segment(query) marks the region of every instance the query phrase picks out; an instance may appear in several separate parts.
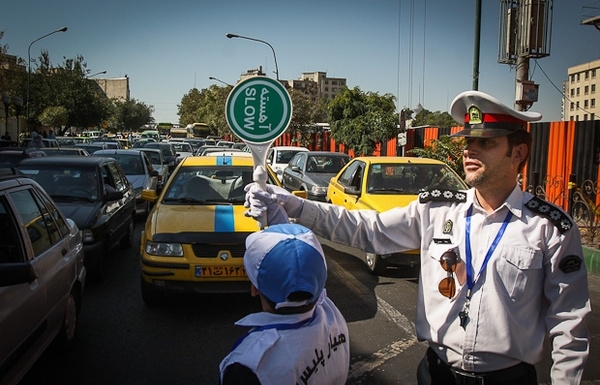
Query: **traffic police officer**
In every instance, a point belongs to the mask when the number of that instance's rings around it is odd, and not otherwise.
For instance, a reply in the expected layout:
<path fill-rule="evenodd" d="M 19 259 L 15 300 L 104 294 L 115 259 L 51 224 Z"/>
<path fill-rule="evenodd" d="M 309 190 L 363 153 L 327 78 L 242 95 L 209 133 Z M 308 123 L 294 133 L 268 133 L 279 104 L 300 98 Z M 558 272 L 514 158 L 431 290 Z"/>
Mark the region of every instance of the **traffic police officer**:
<path fill-rule="evenodd" d="M 515 111 L 483 92 L 468 91 L 456 96 L 450 108 L 455 121 L 464 121 L 464 129 L 453 136 L 465 137 L 466 146 L 463 155 L 465 180 L 472 188 L 466 191 L 429 190 L 421 193 L 417 202 L 380 213 L 366 210 L 346 210 L 342 207 L 304 200 L 274 186 L 263 191 L 256 185 L 249 185 L 247 196 L 248 215 L 255 217 L 267 210 L 269 224 L 285 222 L 289 216 L 327 239 L 377 254 L 389 254 L 417 248 L 421 249 L 421 269 L 417 302 L 416 330 L 418 339 L 429 342 L 429 348 L 417 371 L 418 384 L 537 384 L 534 364 L 541 362 L 544 338 L 548 336 L 551 342 L 553 363 L 551 371 L 552 384 L 580 384 L 589 349 L 589 339 L 586 321 L 590 308 L 587 281 L 579 230 L 570 217 L 560 208 L 522 191 L 517 181 L 530 153 L 531 137 L 526 123 L 541 119 L 540 113 Z"/>
<path fill-rule="evenodd" d="M 260 296 L 263 312 L 248 315 L 235 325 L 251 327 L 250 332 L 237 342 L 231 352 L 220 364 L 221 384 L 251 384 L 274 385 L 289 384 L 342 385 L 346 382 L 349 367 L 350 353 L 348 330 L 345 319 L 331 300 L 327 297 L 324 289 L 327 273 L 325 257 L 318 239 L 308 228 L 295 224 L 279 224 L 248 236 L 244 258 L 244 266 L 251 283 L 251 294 Z"/>

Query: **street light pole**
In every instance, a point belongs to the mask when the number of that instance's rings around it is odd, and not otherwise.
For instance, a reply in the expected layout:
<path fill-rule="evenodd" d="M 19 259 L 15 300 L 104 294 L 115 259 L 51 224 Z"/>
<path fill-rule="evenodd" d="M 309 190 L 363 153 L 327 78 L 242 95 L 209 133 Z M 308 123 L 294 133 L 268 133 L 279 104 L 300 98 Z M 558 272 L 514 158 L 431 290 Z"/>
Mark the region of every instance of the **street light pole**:
<path fill-rule="evenodd" d="M 93 74 L 86 77 L 88 79 L 93 78 L 95 76 L 103 74 L 105 74 L 108 72 L 105 70 L 103 71 L 101 71 Z"/>
<path fill-rule="evenodd" d="M 277 61 L 275 53 L 275 51 L 272 45 L 267 42 L 263 40 L 258 39 L 239 35 L 228 33 L 227 32 L 226 37 L 230 39 L 233 38 L 240 38 L 259 42 L 268 45 L 271 49 L 273 53 L 275 65 L 276 69 L 275 70 L 276 78 L 279 82 L 279 74 Z"/>
<path fill-rule="evenodd" d="M 26 107 L 26 126 L 29 131 L 29 104 L 30 86 L 31 64 L 30 51 L 31 47 L 34 43 L 55 33 L 59 32 L 63 32 L 67 31 L 68 27 L 62 27 L 52 32 L 38 38 L 31 42 L 28 47 L 28 69 L 27 84 Z M 19 138 L 16 139 L 19 140 Z"/>
<path fill-rule="evenodd" d="M 232 85 L 228 83 L 227 83 L 224 81 L 212 76 L 210 76 L 209 79 L 212 80 L 217 81 L 227 86 L 231 86 L 232 88 Z"/>

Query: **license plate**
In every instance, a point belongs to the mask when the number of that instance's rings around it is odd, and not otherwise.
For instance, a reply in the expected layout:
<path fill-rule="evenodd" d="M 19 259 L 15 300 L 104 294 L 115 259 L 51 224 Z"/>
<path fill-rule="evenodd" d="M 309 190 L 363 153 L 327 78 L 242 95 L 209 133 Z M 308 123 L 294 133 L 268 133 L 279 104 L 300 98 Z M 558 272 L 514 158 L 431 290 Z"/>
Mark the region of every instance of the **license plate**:
<path fill-rule="evenodd" d="M 243 266 L 201 266 L 197 265 L 195 268 L 195 276 L 198 277 L 245 277 L 246 273 Z"/>

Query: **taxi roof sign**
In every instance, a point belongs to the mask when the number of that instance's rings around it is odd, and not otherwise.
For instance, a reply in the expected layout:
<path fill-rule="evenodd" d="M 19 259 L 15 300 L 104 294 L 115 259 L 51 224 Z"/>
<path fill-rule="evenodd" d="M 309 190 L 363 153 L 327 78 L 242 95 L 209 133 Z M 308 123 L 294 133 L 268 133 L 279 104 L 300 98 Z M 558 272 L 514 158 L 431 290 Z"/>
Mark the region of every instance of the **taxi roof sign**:
<path fill-rule="evenodd" d="M 292 103 L 288 92 L 279 81 L 263 76 L 255 76 L 239 82 L 233 89 L 227 99 L 225 111 L 227 121 L 233 133 L 246 142 L 259 144 L 272 142 L 286 130 L 291 120 L 292 112 Z"/>

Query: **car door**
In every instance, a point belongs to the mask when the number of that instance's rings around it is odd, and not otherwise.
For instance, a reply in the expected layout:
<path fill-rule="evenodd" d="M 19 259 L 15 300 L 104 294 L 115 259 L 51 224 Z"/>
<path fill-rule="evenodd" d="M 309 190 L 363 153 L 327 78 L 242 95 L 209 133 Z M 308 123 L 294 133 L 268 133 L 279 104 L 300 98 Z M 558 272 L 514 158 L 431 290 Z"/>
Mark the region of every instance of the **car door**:
<path fill-rule="evenodd" d="M 290 191 L 299 190 L 301 189 L 303 175 L 304 173 L 304 166 L 306 162 L 306 154 L 302 153 L 298 153 L 293 156 L 288 165 L 283 171 L 283 177 L 282 182 L 284 187 Z"/>
<path fill-rule="evenodd" d="M 106 162 L 102 167 L 102 173 L 105 184 L 116 191 L 120 192 L 124 195 L 118 200 L 107 200 L 106 204 L 107 208 L 108 222 L 108 226 L 111 239 L 111 245 L 115 244 L 127 233 L 130 222 L 133 220 L 133 214 L 135 211 L 135 202 L 131 185 L 122 171 L 115 161 Z"/>
<path fill-rule="evenodd" d="M 69 262 L 74 256 L 65 237 L 69 229 L 64 220 L 49 199 L 40 192 L 36 192 L 33 188 L 20 188 L 8 192 L 7 199 L 0 202 L 0 216 L 4 215 L 13 226 L 3 236 L 3 242 L 17 243 L 11 256 L 13 262 L 29 262 L 36 277 L 32 282 L 0 288 L 0 301 L 2 308 L 0 312 L 0 339 L 3 346 L 0 350 L 0 357 L 4 357 L 8 349 L 15 353 L 15 349 L 22 351 L 42 341 L 48 341 L 54 337 L 60 326 L 60 321 L 64 311 L 66 294 L 68 294 L 75 274 L 70 268 L 73 264 Z"/>

